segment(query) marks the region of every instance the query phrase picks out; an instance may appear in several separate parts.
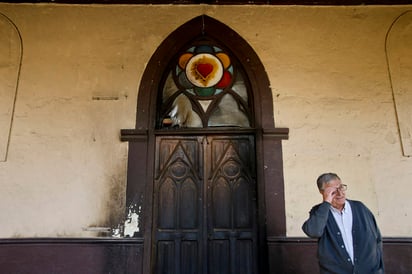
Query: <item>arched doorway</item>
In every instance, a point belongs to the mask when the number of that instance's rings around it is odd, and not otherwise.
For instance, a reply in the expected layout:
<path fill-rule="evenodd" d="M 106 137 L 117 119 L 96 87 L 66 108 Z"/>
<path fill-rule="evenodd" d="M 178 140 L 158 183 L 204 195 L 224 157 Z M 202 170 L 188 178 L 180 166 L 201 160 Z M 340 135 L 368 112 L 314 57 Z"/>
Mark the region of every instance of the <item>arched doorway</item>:
<path fill-rule="evenodd" d="M 231 28 L 203 14 L 184 24 L 167 37 L 153 55 L 145 71 L 140 85 L 135 129 L 121 131 L 121 139 L 129 142 L 127 204 L 141 207 L 144 215 L 141 229 L 135 236 L 144 238 L 144 273 L 267 273 L 266 241 L 268 236 L 285 236 L 285 223 L 281 140 L 287 138 L 288 129 L 274 127 L 272 97 L 268 79 L 262 64 L 253 49 Z M 222 114 L 227 103 L 229 115 Z"/>

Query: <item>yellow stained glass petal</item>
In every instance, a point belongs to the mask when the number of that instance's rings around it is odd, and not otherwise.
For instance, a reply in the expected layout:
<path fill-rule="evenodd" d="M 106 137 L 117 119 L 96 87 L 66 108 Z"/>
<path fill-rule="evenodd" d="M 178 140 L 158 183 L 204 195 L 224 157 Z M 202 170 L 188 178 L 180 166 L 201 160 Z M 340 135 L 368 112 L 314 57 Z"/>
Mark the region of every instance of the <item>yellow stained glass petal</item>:
<path fill-rule="evenodd" d="M 181 69 L 185 69 L 186 65 L 188 61 L 193 55 L 192 53 L 184 53 L 186 54 L 182 54 L 179 59 L 179 66 Z"/>
<path fill-rule="evenodd" d="M 222 53 L 217 53 L 216 55 L 222 63 L 225 70 L 226 69 L 231 65 L 229 64 L 231 64 L 229 56 L 227 54 L 220 52 Z"/>

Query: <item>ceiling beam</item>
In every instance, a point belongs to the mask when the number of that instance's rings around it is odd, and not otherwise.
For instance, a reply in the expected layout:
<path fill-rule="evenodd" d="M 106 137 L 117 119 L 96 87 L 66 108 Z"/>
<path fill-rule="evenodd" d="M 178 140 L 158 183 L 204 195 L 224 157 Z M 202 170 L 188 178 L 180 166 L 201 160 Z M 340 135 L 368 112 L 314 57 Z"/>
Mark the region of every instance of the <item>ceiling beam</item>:
<path fill-rule="evenodd" d="M 318 0 L 314 1 L 304 0 L 42 0 L 34 0 L 18 1 L 15 0 L 11 1 L 0 1 L 4 3 L 43 3 L 66 4 L 112 4 L 110 5 L 119 4 L 145 4 L 149 5 L 164 4 L 187 5 L 199 4 L 222 5 L 330 5 L 334 6 L 359 5 L 408 5 L 412 4 L 412 0 Z"/>

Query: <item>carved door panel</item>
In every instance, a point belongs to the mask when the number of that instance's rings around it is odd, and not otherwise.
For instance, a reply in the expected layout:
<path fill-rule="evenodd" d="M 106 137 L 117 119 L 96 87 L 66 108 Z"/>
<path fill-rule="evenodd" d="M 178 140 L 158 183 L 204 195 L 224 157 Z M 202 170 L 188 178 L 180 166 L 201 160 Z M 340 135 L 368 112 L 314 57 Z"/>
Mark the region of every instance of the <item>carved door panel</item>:
<path fill-rule="evenodd" d="M 208 238 L 208 273 L 226 273 L 237 274 L 256 273 L 257 241 L 257 228 L 255 164 L 254 141 L 252 136 L 220 137 L 209 138 L 206 168 L 207 174 L 207 216 Z"/>
<path fill-rule="evenodd" d="M 159 136 L 156 140 L 156 159 L 155 168 L 153 236 L 154 273 L 180 274 L 213 274 L 242 274 L 257 273 L 257 229 L 255 161 L 254 142 L 253 136 L 197 136 L 183 137 Z"/>
<path fill-rule="evenodd" d="M 156 142 L 156 152 L 154 198 L 154 231 L 153 235 L 154 241 L 155 273 L 179 274 L 188 273 L 202 273 L 201 263 L 204 256 L 202 248 L 203 230 L 203 178 L 202 170 L 203 158 L 200 137 L 157 137 Z"/>

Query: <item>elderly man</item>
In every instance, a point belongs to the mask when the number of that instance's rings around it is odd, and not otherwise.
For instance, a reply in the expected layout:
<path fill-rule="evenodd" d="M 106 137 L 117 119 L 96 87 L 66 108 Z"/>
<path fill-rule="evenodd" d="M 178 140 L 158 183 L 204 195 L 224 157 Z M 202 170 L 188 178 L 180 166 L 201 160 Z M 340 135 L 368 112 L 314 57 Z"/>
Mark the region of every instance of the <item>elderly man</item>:
<path fill-rule="evenodd" d="M 346 199 L 346 192 L 347 187 L 335 173 L 324 173 L 317 180 L 317 184 L 319 191 L 323 198 L 323 202 L 315 206 L 311 209 L 309 219 L 304 222 L 302 229 L 309 237 L 318 239 L 318 258 L 321 274 L 351 274 L 355 273 L 362 274 L 380 274 L 384 272 L 382 253 L 382 239 L 374 217 L 371 212 L 362 202 Z"/>

